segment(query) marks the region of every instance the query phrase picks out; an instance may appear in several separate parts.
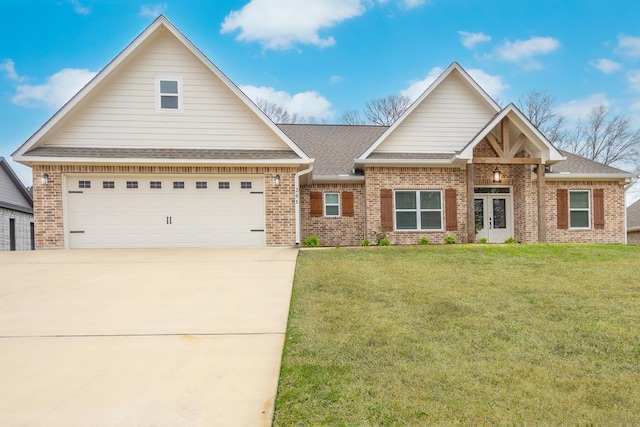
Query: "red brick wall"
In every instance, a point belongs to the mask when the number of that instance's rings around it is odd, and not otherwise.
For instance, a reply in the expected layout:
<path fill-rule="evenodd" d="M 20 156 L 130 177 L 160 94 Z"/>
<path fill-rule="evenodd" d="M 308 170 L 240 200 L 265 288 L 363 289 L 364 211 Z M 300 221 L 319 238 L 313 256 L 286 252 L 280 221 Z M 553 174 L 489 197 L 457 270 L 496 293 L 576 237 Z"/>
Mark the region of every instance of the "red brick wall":
<path fill-rule="evenodd" d="M 34 165 L 33 171 L 34 210 L 36 249 L 52 249 L 64 247 L 62 180 L 65 173 L 170 174 L 174 175 L 183 174 L 265 174 L 266 231 L 266 245 L 293 245 L 295 241 L 295 191 L 294 178 L 298 168 L 292 167 L 222 167 L 200 166 L 118 166 L 96 165 Z M 46 172 L 49 177 L 48 185 L 41 185 L 41 175 Z M 275 187 L 275 175 L 280 175 L 280 185 Z"/>
<path fill-rule="evenodd" d="M 301 237 L 303 241 L 308 236 L 317 235 L 320 239 L 322 246 L 359 246 L 365 237 L 365 200 L 363 184 L 341 183 L 334 184 L 315 184 L 301 188 L 301 198 L 300 202 L 301 212 Z M 312 191 L 327 193 L 340 193 L 344 191 L 354 192 L 354 217 L 310 217 L 310 195 Z"/>

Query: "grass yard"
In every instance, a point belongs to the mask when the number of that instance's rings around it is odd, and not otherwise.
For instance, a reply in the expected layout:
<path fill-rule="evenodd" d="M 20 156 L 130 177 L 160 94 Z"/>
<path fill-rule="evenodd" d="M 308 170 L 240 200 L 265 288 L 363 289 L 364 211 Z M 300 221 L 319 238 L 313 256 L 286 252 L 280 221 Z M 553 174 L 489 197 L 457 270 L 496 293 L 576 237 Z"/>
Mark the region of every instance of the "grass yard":
<path fill-rule="evenodd" d="M 300 252 L 297 268 L 273 425 L 422 425 L 445 424 L 484 425 L 507 424 L 548 425 L 640 425 L 640 247 L 609 245 L 450 245 L 442 246 L 335 249 Z"/>

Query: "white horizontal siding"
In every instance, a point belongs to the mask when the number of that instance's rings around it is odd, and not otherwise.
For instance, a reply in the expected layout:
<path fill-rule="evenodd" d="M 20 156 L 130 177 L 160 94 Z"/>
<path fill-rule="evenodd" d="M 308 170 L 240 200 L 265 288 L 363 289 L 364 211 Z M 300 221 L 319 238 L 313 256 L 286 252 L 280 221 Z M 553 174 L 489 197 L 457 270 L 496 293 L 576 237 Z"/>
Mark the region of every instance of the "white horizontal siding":
<path fill-rule="evenodd" d="M 146 147 L 171 148 L 270 149 L 288 149 L 287 145 L 248 107 L 196 57 L 166 30 L 159 30 L 158 34 L 151 37 L 109 77 L 72 112 L 60 124 L 44 145 L 72 147 Z M 178 78 L 182 79 L 182 111 L 158 111 L 156 107 L 156 81 L 157 77 Z"/>
<path fill-rule="evenodd" d="M 375 152 L 415 152 L 419 153 L 440 152 L 450 152 L 462 149 L 485 125 L 494 116 L 495 112 L 481 100 L 480 96 L 471 88 L 455 73 L 451 73 L 379 146 Z"/>
<path fill-rule="evenodd" d="M 0 166 L 0 201 L 14 205 L 26 208 L 30 208 L 29 204 L 22 194 L 15 185 L 13 181 L 6 172 L 3 167 Z"/>

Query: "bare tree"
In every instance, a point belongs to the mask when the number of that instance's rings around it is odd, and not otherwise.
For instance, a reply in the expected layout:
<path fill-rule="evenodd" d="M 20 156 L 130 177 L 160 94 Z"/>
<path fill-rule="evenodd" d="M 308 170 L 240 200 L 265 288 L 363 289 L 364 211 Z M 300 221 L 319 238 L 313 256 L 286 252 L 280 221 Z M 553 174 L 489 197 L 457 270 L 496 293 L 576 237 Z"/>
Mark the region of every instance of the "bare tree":
<path fill-rule="evenodd" d="M 366 103 L 364 109 L 364 115 L 371 124 L 378 125 L 389 126 L 399 118 L 407 109 L 411 104 L 411 100 L 409 97 L 398 95 L 392 95 L 385 97 L 371 100 Z"/>
<path fill-rule="evenodd" d="M 617 163 L 637 164 L 640 159 L 640 129 L 633 129 L 631 120 L 628 116 L 612 115 L 606 105 L 600 105 L 593 108 L 588 116 L 588 120 L 577 122 L 575 131 L 565 145 L 567 150 L 587 158 L 609 165 Z"/>
<path fill-rule="evenodd" d="M 361 114 L 360 110 L 348 110 L 343 113 L 337 121 L 342 124 L 353 125 L 362 125 L 367 124 L 366 120 Z"/>
<path fill-rule="evenodd" d="M 283 106 L 276 103 L 263 98 L 257 98 L 255 101 L 256 105 L 275 123 L 282 124 L 287 124 L 296 123 L 298 120 L 298 116 L 296 113 L 290 114 L 287 109 Z"/>
<path fill-rule="evenodd" d="M 565 117 L 554 112 L 553 107 L 554 98 L 548 93 L 544 91 L 532 90 L 518 98 L 517 106 L 538 130 L 545 135 L 548 140 L 553 144 L 559 147 L 563 146 L 567 137 L 567 133 L 564 129 L 567 121 Z"/>

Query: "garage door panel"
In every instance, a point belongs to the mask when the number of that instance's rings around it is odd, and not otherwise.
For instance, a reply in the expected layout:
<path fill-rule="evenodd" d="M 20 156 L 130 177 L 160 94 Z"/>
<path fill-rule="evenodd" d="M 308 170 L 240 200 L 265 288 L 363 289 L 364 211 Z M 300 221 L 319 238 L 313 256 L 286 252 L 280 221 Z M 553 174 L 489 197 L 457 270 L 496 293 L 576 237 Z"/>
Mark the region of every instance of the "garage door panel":
<path fill-rule="evenodd" d="M 265 246 L 263 176 L 169 176 L 135 176 L 115 177 L 91 176 L 67 176 L 66 216 L 68 241 L 71 248 L 168 247 L 261 246 Z M 81 181 L 90 182 L 90 188 L 81 188 Z M 128 183 L 137 183 L 137 188 L 126 188 Z M 103 181 L 107 181 L 113 188 L 103 188 Z M 152 188 L 152 182 L 159 182 L 160 188 Z M 223 187 L 219 189 L 219 182 L 227 183 Z"/>

